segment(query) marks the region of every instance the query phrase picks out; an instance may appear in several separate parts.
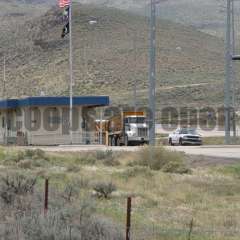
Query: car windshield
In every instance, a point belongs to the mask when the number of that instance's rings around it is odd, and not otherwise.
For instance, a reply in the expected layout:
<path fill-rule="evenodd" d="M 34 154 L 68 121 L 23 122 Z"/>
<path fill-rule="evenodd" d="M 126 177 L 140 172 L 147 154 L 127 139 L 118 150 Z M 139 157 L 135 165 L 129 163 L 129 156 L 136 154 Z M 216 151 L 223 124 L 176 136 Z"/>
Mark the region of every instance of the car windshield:
<path fill-rule="evenodd" d="M 194 129 L 181 129 L 180 132 L 182 134 L 197 134 L 197 131 Z"/>
<path fill-rule="evenodd" d="M 145 123 L 145 117 L 131 117 L 129 118 L 128 119 L 128 123 Z"/>

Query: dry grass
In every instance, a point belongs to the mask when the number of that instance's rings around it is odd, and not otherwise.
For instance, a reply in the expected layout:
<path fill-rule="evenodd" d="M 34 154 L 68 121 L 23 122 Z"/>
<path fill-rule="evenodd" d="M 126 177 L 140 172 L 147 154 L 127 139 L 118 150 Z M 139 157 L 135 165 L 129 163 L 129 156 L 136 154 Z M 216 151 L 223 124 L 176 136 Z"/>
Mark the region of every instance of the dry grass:
<path fill-rule="evenodd" d="M 48 176 L 50 179 L 50 196 L 51 202 L 61 205 L 61 201 L 70 202 L 78 201 L 84 198 L 88 198 L 93 201 L 96 208 L 97 215 L 109 219 L 123 227 L 125 222 L 126 196 L 133 196 L 133 209 L 132 214 L 133 220 L 132 224 L 134 236 L 138 239 L 156 240 L 169 239 L 185 240 L 189 232 L 192 219 L 193 218 L 192 239 L 203 240 L 207 239 L 220 240 L 237 239 L 240 229 L 240 203 L 239 205 L 240 191 L 239 166 L 237 165 L 197 168 L 191 169 L 191 174 L 166 173 L 162 169 L 158 170 L 153 170 L 147 166 L 129 166 L 129 163 L 134 161 L 140 156 L 136 153 L 116 153 L 79 153 L 81 154 L 71 153 L 62 154 L 52 153 L 47 155 L 49 166 L 39 166 L 33 165 L 31 169 L 24 170 L 18 166 L 19 162 L 3 166 L 8 171 L 12 169 L 28 173 L 38 176 L 37 190 L 43 191 L 43 178 L 40 176 Z M 115 186 L 116 191 L 112 193 L 111 197 L 107 199 L 97 198 L 94 192 L 94 188 L 98 182 L 111 183 Z M 116 166 L 108 165 L 104 164 L 104 157 L 109 157 L 109 154 L 121 163 Z M 95 158 L 95 164 L 78 161 L 75 159 L 90 157 Z M 148 155 L 149 149 L 142 148 L 141 156 L 144 160 L 144 152 Z M 176 156 L 175 154 L 174 159 L 180 157 L 181 161 L 185 162 L 184 156 Z M 69 166 L 78 167 L 78 171 L 72 171 Z M 4 149 L 1 149 L 0 156 L 3 155 Z M 163 150 L 155 151 L 161 155 Z M 8 150 L 8 154 L 16 155 L 15 154 Z M 60 192 L 60 198 L 55 195 Z M 166 159 L 168 152 L 165 152 Z M 5 163 L 4 159 L 0 162 Z"/>

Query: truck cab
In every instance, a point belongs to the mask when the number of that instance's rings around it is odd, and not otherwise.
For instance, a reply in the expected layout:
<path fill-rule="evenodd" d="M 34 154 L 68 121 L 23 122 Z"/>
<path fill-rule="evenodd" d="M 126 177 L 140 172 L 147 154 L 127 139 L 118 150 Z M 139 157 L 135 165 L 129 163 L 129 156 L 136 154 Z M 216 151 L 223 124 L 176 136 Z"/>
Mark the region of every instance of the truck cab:
<path fill-rule="evenodd" d="M 146 116 L 132 115 L 130 116 L 125 116 L 124 121 L 125 134 L 124 145 L 135 144 L 133 145 L 143 144 L 147 144 L 149 140 L 148 135 L 148 126 L 146 122 Z"/>
<path fill-rule="evenodd" d="M 146 118 L 143 112 L 122 112 L 122 114 L 120 115 L 115 116 L 109 120 L 109 145 L 116 146 L 124 145 L 126 146 L 131 145 L 135 145 L 148 144 L 149 140 L 149 129 L 146 120 Z"/>

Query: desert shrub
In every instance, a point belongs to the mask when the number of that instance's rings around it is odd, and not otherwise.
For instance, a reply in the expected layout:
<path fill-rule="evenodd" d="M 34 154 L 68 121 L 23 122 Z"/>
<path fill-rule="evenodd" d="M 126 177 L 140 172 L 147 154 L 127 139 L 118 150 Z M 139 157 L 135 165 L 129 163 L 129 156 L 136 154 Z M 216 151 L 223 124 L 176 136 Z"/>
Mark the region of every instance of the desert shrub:
<path fill-rule="evenodd" d="M 18 167 L 25 169 L 31 169 L 32 167 L 32 161 L 30 160 L 23 160 L 18 163 Z"/>
<path fill-rule="evenodd" d="M 24 216 L 22 220 L 21 229 L 25 240 L 65 240 L 69 239 L 76 240 L 80 240 L 84 239 L 91 240 L 120 240 L 124 239 L 122 234 L 118 227 L 113 224 L 112 222 L 107 219 L 95 217 L 95 210 L 92 206 L 92 202 L 88 200 L 80 203 L 79 207 L 73 206 L 69 207 L 65 207 L 60 209 L 56 211 L 51 211 L 44 217 L 41 213 L 37 212 L 32 214 L 28 216 Z"/>
<path fill-rule="evenodd" d="M 34 167 L 45 167 L 49 165 L 49 162 L 43 159 L 24 159 L 26 160 L 22 160 L 16 164 L 18 165 L 17 166 L 24 169 L 32 169 Z"/>
<path fill-rule="evenodd" d="M 44 160 L 48 161 L 49 159 L 45 152 L 43 150 L 39 149 L 34 150 L 28 149 L 27 149 L 24 154 L 24 157 L 28 159 L 39 160 Z"/>
<path fill-rule="evenodd" d="M 63 191 L 61 195 L 65 201 L 71 202 L 73 198 L 77 198 L 79 195 L 80 191 L 80 187 L 78 183 L 78 180 L 76 179 L 72 179 L 74 180 L 69 181 L 65 186 Z"/>
<path fill-rule="evenodd" d="M 14 152 L 13 150 L 12 152 L 8 152 L 5 157 L 4 164 L 5 165 L 9 165 L 18 163 L 22 160 L 24 160 L 24 152 L 20 151 Z"/>
<path fill-rule="evenodd" d="M 165 172 L 174 173 L 190 173 L 190 169 L 187 166 L 184 160 L 184 156 L 182 153 L 170 151 L 166 150 L 165 148 L 161 146 L 162 147 L 146 147 L 144 148 L 136 154 L 135 159 L 128 164 L 131 166 L 143 166 L 148 167 L 153 170 L 161 170 Z"/>
<path fill-rule="evenodd" d="M 84 230 L 83 232 L 82 230 L 82 235 L 83 239 L 94 240 L 122 240 L 126 238 L 124 238 L 119 226 L 114 225 L 111 221 L 105 218 L 101 217 L 92 217 L 89 222 L 89 223 Z"/>
<path fill-rule="evenodd" d="M 18 166 L 22 168 L 29 169 L 33 167 L 42 167 L 48 165 L 48 157 L 45 152 L 39 149 L 35 150 L 29 150 L 29 149 L 25 151 L 16 151 L 18 152 L 11 151 L 6 154 L 4 162 L 4 165 L 13 165 L 17 164 Z"/>
<path fill-rule="evenodd" d="M 99 160 L 103 160 L 109 158 L 107 159 L 111 159 L 115 156 L 114 155 L 112 150 L 102 151 L 98 151 L 100 150 L 96 151 L 96 159 Z"/>
<path fill-rule="evenodd" d="M 36 149 L 35 152 L 33 160 L 34 159 L 39 159 L 48 161 L 49 159 L 46 153 L 45 151 L 44 153 L 44 151 L 40 149 Z"/>
<path fill-rule="evenodd" d="M 94 165 L 96 162 L 96 158 L 91 154 L 86 154 L 88 155 L 81 156 L 76 158 L 74 161 L 76 164 L 89 165 Z"/>
<path fill-rule="evenodd" d="M 78 186 L 82 189 L 84 189 L 89 188 L 90 184 L 89 185 L 90 181 L 88 178 L 84 177 L 76 177 L 75 180 L 76 181 Z"/>
<path fill-rule="evenodd" d="M 94 185 L 94 190 L 99 198 L 103 198 L 108 199 L 113 192 L 117 190 L 116 186 L 113 183 L 109 182 L 111 183 L 103 182 L 99 182 Z"/>
<path fill-rule="evenodd" d="M 153 174 L 149 168 L 147 167 L 138 166 L 134 166 L 134 167 L 129 168 L 123 172 L 119 173 L 120 176 L 128 179 L 128 178 L 140 176 L 147 177 L 152 177 L 153 175 Z"/>
<path fill-rule="evenodd" d="M 105 166 L 119 166 L 120 164 L 120 162 L 116 159 L 114 158 L 110 159 L 112 158 L 108 158 L 104 160 L 103 163 Z"/>
<path fill-rule="evenodd" d="M 106 158 L 106 154 L 105 151 L 101 151 L 99 150 L 97 151 L 96 152 L 96 159 L 98 160 L 102 160 Z"/>
<path fill-rule="evenodd" d="M 35 154 L 35 150 L 28 149 L 24 151 L 26 152 L 24 153 L 25 157 L 29 158 L 33 158 L 33 157 Z"/>
<path fill-rule="evenodd" d="M 63 213 L 56 214 L 51 214 L 44 218 L 42 215 L 33 216 L 30 218 L 23 221 L 23 234 L 26 240 L 65 240 L 69 239 L 74 240 L 80 240 L 84 239 L 91 240 L 124 240 L 123 236 L 120 230 L 109 221 L 104 219 L 96 218 L 91 218 L 77 224 L 75 223 L 70 224 L 65 220 L 67 220 Z"/>
<path fill-rule="evenodd" d="M 67 166 L 67 172 L 71 172 L 76 173 L 80 171 L 82 169 L 77 165 L 75 164 L 71 164 Z"/>
<path fill-rule="evenodd" d="M 0 239 L 8 240 L 17 239 L 17 234 L 15 234 L 16 230 L 16 226 L 12 224 L 0 224 Z"/>
<path fill-rule="evenodd" d="M 120 162 L 116 159 L 112 150 L 108 150 L 106 151 L 97 151 L 96 154 L 96 159 L 98 160 L 102 160 L 102 163 L 106 166 L 116 166 L 120 165 Z"/>
<path fill-rule="evenodd" d="M 6 157 L 6 155 L 4 149 L 0 147 L 0 161 L 4 160 Z"/>
<path fill-rule="evenodd" d="M 163 173 L 164 172 L 173 173 L 183 174 L 187 174 L 191 173 L 191 170 L 184 164 L 180 161 L 169 161 L 169 162 L 165 164 L 162 168 Z"/>
<path fill-rule="evenodd" d="M 36 183 L 36 178 L 35 178 L 31 176 L 27 176 L 17 172 L 11 172 L 13 173 L 8 173 L 0 177 L 0 197 L 2 201 L 6 204 L 13 204 L 17 196 L 24 196 L 28 194 L 32 194 Z"/>

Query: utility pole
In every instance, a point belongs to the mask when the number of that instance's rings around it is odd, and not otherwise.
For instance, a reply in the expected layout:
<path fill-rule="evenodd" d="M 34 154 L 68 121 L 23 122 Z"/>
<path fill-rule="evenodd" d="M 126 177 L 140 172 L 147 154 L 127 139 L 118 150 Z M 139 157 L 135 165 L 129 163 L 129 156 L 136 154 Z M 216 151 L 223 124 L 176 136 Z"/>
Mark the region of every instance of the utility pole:
<path fill-rule="evenodd" d="M 133 73 L 134 81 L 133 96 L 133 100 L 134 110 L 136 113 L 137 107 L 137 78 L 136 80 L 137 74 L 136 75 L 137 71 L 137 34 L 135 31 L 134 36 L 133 42 L 134 58 L 134 75 Z"/>
<path fill-rule="evenodd" d="M 70 0 L 69 7 L 69 44 L 69 65 L 70 83 L 70 96 L 69 121 L 70 142 L 70 144 L 73 144 L 73 82 L 74 84 L 73 77 L 73 57 L 72 40 L 72 0 Z"/>
<path fill-rule="evenodd" d="M 4 53 L 3 60 L 3 91 L 2 95 L 3 99 L 7 99 L 6 88 L 6 58 Z M 7 131 L 8 125 L 7 127 L 8 123 L 8 112 L 6 108 L 4 120 L 5 121 L 4 124 L 4 144 L 7 144 Z"/>
<path fill-rule="evenodd" d="M 233 117 L 232 122 L 233 136 L 235 140 L 237 135 L 236 130 L 236 121 L 235 106 L 236 108 L 235 101 L 235 97 L 236 79 L 235 64 L 233 60 L 232 63 L 232 101 Z M 232 23 L 231 30 L 231 38 L 232 52 L 232 56 L 236 55 L 235 54 L 235 17 L 234 4 L 234 0 L 232 0 L 231 5 L 231 25 Z"/>
<path fill-rule="evenodd" d="M 225 125 L 225 144 L 230 144 L 230 125 L 231 121 L 230 117 L 231 113 L 231 97 L 230 99 L 231 91 L 230 87 L 231 75 L 231 64 L 232 60 L 231 51 L 231 0 L 227 0 L 227 11 L 226 26 L 226 30 L 225 49 L 225 74 L 224 93 L 224 105 Z"/>
<path fill-rule="evenodd" d="M 6 96 L 6 59 L 4 54 L 3 59 L 3 90 L 2 97 L 5 98 Z"/>
<path fill-rule="evenodd" d="M 156 113 L 155 115 L 156 108 L 155 104 L 156 94 L 156 43 L 156 0 L 151 0 L 150 15 L 150 39 L 149 60 L 149 107 L 150 111 L 149 132 L 149 144 L 153 146 L 155 145 L 155 119 Z"/>

